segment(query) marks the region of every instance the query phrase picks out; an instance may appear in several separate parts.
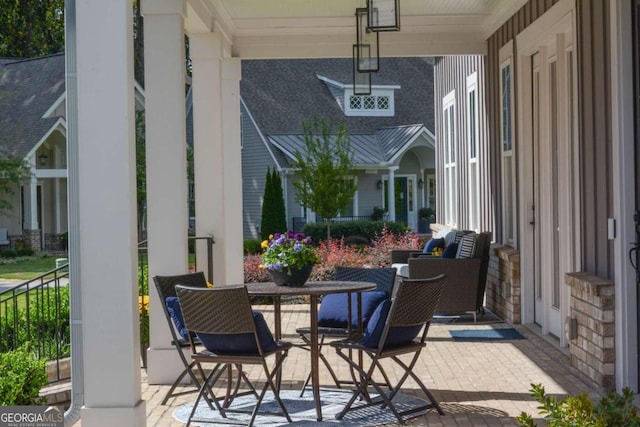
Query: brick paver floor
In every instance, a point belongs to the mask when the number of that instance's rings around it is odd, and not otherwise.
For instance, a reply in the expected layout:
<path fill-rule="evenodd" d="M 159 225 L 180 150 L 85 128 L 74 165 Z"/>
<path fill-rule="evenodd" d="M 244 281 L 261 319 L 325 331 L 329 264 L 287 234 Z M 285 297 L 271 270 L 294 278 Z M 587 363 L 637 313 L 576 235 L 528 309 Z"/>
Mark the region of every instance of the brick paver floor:
<path fill-rule="evenodd" d="M 560 397 L 586 391 L 592 399 L 600 399 L 603 390 L 571 366 L 567 355 L 525 327 L 498 322 L 488 323 L 480 318 L 476 325 L 472 322 L 434 323 L 429 331 L 427 347 L 423 351 L 415 370 L 446 412 L 442 417 L 434 411 L 408 421 L 409 426 L 458 427 L 518 426 L 514 418 L 523 411 L 529 412 L 539 419 L 536 409 L 538 404 L 528 395 L 532 383 L 542 383 L 548 392 Z M 143 368 L 142 398 L 146 401 L 148 427 L 183 427 L 185 424 L 174 419 L 173 412 L 179 406 L 193 401 L 195 393 L 170 399 L 167 405 L 160 404 L 169 386 L 149 385 L 146 381 L 146 373 Z M 454 341 L 449 331 L 463 329 L 509 328 L 514 327 L 527 339 L 503 341 L 467 342 Z M 309 352 L 294 347 L 283 365 L 283 388 L 299 390 L 309 370 Z M 308 305 L 302 304 L 283 305 L 282 317 L 284 340 L 300 342 L 294 328 L 300 325 L 309 325 Z M 327 347 L 324 351 L 340 378 L 348 377 L 345 363 L 337 357 L 331 348 Z M 271 306 L 256 307 L 263 312 L 268 323 L 273 326 L 273 311 Z M 333 386 L 329 376 L 321 363 L 321 382 L 323 386 Z M 402 391 L 406 394 L 413 394 L 422 397 L 416 387 L 409 382 Z M 249 378 L 263 378 L 262 372 L 247 366 Z M 73 427 L 81 427 L 81 419 Z M 393 379 L 393 370 L 387 370 Z"/>
<path fill-rule="evenodd" d="M 527 338 L 523 340 L 476 342 L 458 342 L 451 338 L 450 331 L 457 329 L 479 329 L 512 327 L 504 323 L 485 323 L 481 320 L 478 324 L 434 323 L 429 332 L 429 341 L 415 370 L 440 403 L 446 414 L 441 416 L 434 412 L 414 419 L 408 424 L 427 426 L 516 426 L 515 418 L 522 410 L 537 415 L 536 404 L 529 395 L 530 383 L 542 383 L 548 392 L 559 396 L 587 391 L 593 399 L 599 398 L 602 392 L 600 388 L 570 366 L 568 356 L 524 327 L 514 326 Z M 151 386 L 143 383 L 143 397 L 146 401 L 148 415 L 147 426 L 164 427 L 180 427 L 185 425 L 175 420 L 172 414 L 177 407 L 194 399 L 194 394 L 171 399 L 165 407 L 159 404 L 169 386 Z M 298 390 L 309 369 L 309 352 L 293 347 L 284 365 L 283 387 Z M 308 305 L 283 305 L 283 331 L 285 340 L 298 340 L 295 329 L 299 325 L 308 325 Z M 325 353 L 342 375 L 346 377 L 344 362 L 339 360 L 332 348 L 325 348 Z M 265 306 L 261 308 L 268 322 L 272 325 L 273 309 Z M 331 380 L 323 368 L 320 376 L 323 385 L 331 386 Z M 417 393 L 412 384 L 402 392 L 410 394 Z M 249 368 L 250 377 L 259 373 Z"/>

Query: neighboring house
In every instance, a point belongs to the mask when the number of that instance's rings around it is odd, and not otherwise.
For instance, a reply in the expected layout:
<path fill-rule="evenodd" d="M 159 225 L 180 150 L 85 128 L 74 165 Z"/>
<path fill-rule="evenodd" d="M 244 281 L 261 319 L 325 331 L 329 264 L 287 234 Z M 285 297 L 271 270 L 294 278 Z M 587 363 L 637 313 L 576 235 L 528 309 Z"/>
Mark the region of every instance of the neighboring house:
<path fill-rule="evenodd" d="M 352 95 L 352 59 L 242 60 L 241 100 L 242 130 L 243 221 L 244 239 L 258 239 L 266 171 L 268 167 L 275 167 L 282 176 L 288 228 L 299 229 L 306 221 L 316 221 L 315 214 L 304 209 L 296 199 L 293 183 L 297 179 L 291 164 L 296 151 L 304 151 L 303 122 L 315 115 L 333 123 L 334 132 L 344 122 L 354 154 L 354 177 L 358 188 L 351 204 L 340 217 L 371 219 L 375 206 L 387 210 L 387 219 L 400 221 L 417 230 L 419 208 L 435 206 L 435 142 L 433 134 L 433 60 L 429 58 L 382 58 L 379 73 L 372 73 L 372 90 L 370 95 Z M 393 180 L 394 184 L 389 190 L 388 179 Z"/>
<path fill-rule="evenodd" d="M 634 265 L 638 265 L 637 252 L 627 252 L 637 245 L 638 213 L 633 221 L 638 198 L 637 171 L 640 165 L 631 146 L 633 130 L 625 118 L 632 118 L 630 96 L 634 85 L 628 84 L 624 92 L 617 92 L 612 82 L 630 81 L 628 70 L 611 68 L 611 58 L 619 60 L 633 54 L 637 81 L 639 26 L 634 24 L 635 51 L 618 50 L 632 32 L 621 33 L 626 23 L 610 20 L 603 2 L 559 0 L 530 1 L 487 40 L 487 56 L 450 56 L 437 58 L 434 65 L 435 127 L 439 147 L 437 160 L 438 202 L 438 222 L 447 227 L 492 230 L 495 242 L 487 288 L 487 305 L 508 321 L 528 325 L 569 353 L 573 365 L 607 389 L 627 383 L 637 384 L 638 343 L 637 338 L 638 303 Z M 639 16 L 640 2 L 635 1 L 633 15 L 630 1 L 621 16 Z M 636 112 L 635 132 L 639 129 Z"/>
<path fill-rule="evenodd" d="M 57 54 L 32 59 L 0 58 L 0 152 L 23 158 L 31 167 L 31 181 L 22 185 L 13 195 L 1 195 L 12 204 L 13 208 L 7 215 L 0 215 L 0 227 L 8 229 L 12 248 L 20 242 L 37 251 L 65 249 L 60 235 L 68 231 L 67 176 L 65 61 L 65 54 Z M 136 105 L 139 109 L 143 104 L 141 89 L 136 84 Z"/>
<path fill-rule="evenodd" d="M 25 159 L 31 167 L 32 179 L 12 195 L 3 195 L 14 207 L 7 216 L 0 216 L 0 227 L 7 227 L 13 248 L 19 240 L 35 250 L 46 249 L 59 249 L 61 233 L 67 232 L 67 164 L 65 115 L 65 61 L 63 53 L 34 59 L 16 59 L 4 58 L 0 63 L 0 146 L 3 152 Z"/>

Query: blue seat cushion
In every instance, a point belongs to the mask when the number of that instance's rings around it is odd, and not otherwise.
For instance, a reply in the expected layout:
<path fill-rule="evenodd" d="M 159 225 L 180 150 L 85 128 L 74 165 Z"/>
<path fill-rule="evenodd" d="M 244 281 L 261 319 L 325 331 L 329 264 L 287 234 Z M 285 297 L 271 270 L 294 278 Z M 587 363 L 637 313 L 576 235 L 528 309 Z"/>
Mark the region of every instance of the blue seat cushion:
<path fill-rule="evenodd" d="M 184 340 L 188 340 L 188 331 L 185 325 L 178 297 L 174 296 L 172 297 L 167 297 L 165 302 L 167 310 L 169 314 L 173 321 L 175 328 L 178 333 Z"/>
<path fill-rule="evenodd" d="M 455 242 L 453 242 L 446 246 L 441 256 L 443 258 L 455 258 L 457 253 L 459 244 Z"/>
<path fill-rule="evenodd" d="M 347 293 L 341 293 L 339 294 L 329 294 L 323 297 L 318 314 L 318 325 L 323 327 L 340 328 L 348 328 L 348 306 Z M 390 297 L 387 292 L 379 291 L 368 291 L 362 293 L 362 324 L 366 327 L 371 316 L 380 302 Z M 352 292 L 351 296 L 352 318 L 352 326 L 358 325 L 357 310 L 357 294 Z"/>
<path fill-rule="evenodd" d="M 369 323 L 361 340 L 362 345 L 369 348 L 377 348 L 382 335 L 392 302 L 388 299 L 380 303 L 372 315 Z M 402 327 L 395 327 L 390 329 L 388 333 L 384 348 L 400 346 L 407 344 L 414 340 L 422 328 L 421 324 L 416 326 Z"/>
<path fill-rule="evenodd" d="M 206 349 L 217 354 L 233 354 L 258 355 L 258 350 L 254 336 L 250 333 L 240 334 L 218 334 L 196 333 L 198 338 Z M 264 318 L 260 311 L 253 311 L 253 319 L 255 324 L 259 342 L 263 352 L 267 353 L 275 350 L 277 346 L 272 334 L 268 327 Z"/>
<path fill-rule="evenodd" d="M 443 238 L 433 238 L 428 241 L 423 249 L 423 253 L 427 254 L 431 254 L 434 248 L 438 247 L 444 249 L 445 245 L 445 239 Z"/>

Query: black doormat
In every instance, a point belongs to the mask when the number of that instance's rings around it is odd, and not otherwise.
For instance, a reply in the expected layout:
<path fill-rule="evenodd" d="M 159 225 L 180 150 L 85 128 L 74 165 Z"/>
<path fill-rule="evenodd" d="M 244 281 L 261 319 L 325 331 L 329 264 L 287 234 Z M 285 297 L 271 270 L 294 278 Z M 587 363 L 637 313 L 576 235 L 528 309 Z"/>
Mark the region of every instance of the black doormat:
<path fill-rule="evenodd" d="M 526 338 L 514 328 L 506 328 L 496 329 L 490 328 L 492 329 L 473 329 L 451 330 L 449 331 L 454 341 L 490 341 L 513 340 L 520 340 Z"/>

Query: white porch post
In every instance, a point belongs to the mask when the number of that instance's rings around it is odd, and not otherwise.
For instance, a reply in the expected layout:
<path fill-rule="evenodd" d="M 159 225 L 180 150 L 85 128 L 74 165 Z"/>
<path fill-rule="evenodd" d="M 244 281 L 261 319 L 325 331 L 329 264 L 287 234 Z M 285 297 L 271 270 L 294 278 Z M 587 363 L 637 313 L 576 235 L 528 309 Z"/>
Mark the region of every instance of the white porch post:
<path fill-rule="evenodd" d="M 627 385 L 633 390 L 638 390 L 638 323 L 637 288 L 635 284 L 635 272 L 626 254 L 635 240 L 636 228 L 633 217 L 636 197 L 636 187 L 634 157 L 634 138 L 633 93 L 629 88 L 633 86 L 633 59 L 629 52 L 633 52 L 631 8 L 630 3 L 623 0 L 616 0 L 610 2 L 611 32 L 611 69 L 612 127 L 612 150 L 613 180 L 613 214 L 617 223 L 614 244 L 615 292 L 615 362 L 616 388 L 619 393 Z"/>
<path fill-rule="evenodd" d="M 32 165 L 32 172 L 30 181 L 29 192 L 29 210 L 30 214 L 29 217 L 28 230 L 38 230 L 38 216 L 39 214 L 37 209 L 38 205 L 37 200 L 37 181 L 35 165 Z"/>
<path fill-rule="evenodd" d="M 193 68 L 194 170 L 196 205 L 196 234 L 200 236 L 213 235 L 216 243 L 213 248 L 213 278 L 216 285 L 243 283 L 242 218 L 242 184 L 241 167 L 239 82 L 241 77 L 240 58 L 223 58 L 223 43 L 220 33 L 201 33 L 190 35 L 190 50 Z M 204 247 L 199 245 L 202 252 L 198 257 L 204 257 Z"/>
<path fill-rule="evenodd" d="M 140 427 L 146 424 L 145 402 L 141 398 L 141 372 L 140 368 L 137 283 L 135 153 L 131 3 L 127 0 L 114 0 L 99 2 L 78 2 L 76 7 L 77 25 L 77 114 L 78 146 L 77 186 L 79 225 L 72 262 L 77 262 L 79 275 L 71 280 L 82 289 L 82 317 L 84 405 L 81 410 L 82 426 L 87 427 Z"/>
<path fill-rule="evenodd" d="M 388 203 L 389 221 L 393 222 L 396 220 L 395 213 L 395 184 L 394 186 L 395 178 L 395 171 L 400 167 L 396 166 L 388 167 Z"/>
<path fill-rule="evenodd" d="M 142 5 L 145 35 L 145 77 L 146 155 L 148 247 L 150 288 L 150 347 L 147 353 L 147 371 L 149 384 L 171 384 L 183 369 L 176 351 L 171 345 L 171 336 L 160 304 L 165 303 L 160 301 L 152 281 L 152 276 L 184 274 L 188 271 L 187 250 L 187 232 L 188 228 L 185 93 L 185 61 L 184 30 L 185 2 L 173 0 L 143 0 Z"/>

